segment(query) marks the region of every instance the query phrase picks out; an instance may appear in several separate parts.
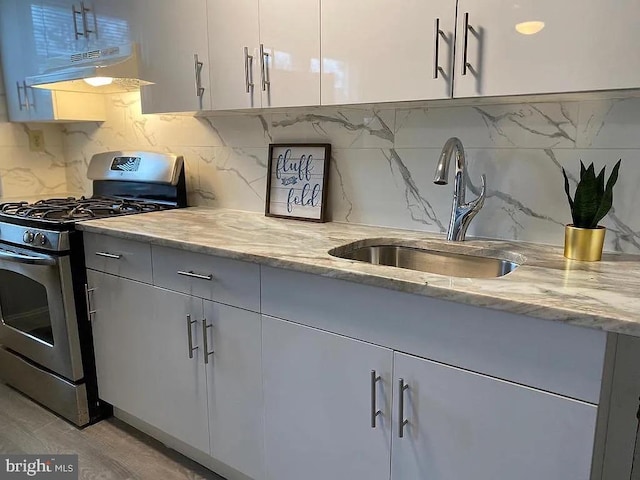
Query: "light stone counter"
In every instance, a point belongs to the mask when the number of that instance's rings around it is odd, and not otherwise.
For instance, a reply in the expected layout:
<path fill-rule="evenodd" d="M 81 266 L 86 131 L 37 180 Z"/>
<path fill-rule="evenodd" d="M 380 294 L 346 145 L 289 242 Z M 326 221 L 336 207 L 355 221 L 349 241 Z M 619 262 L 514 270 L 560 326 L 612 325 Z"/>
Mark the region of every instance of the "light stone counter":
<path fill-rule="evenodd" d="M 625 254 L 604 254 L 603 261 L 590 263 L 570 261 L 563 257 L 561 247 L 501 241 L 470 240 L 461 245 L 444 241 L 442 236 L 420 232 L 334 223 L 325 224 L 270 218 L 258 213 L 197 207 L 89 221 L 78 225 L 82 230 L 192 251 L 253 262 L 463 303 L 640 337 L 640 256 Z M 432 247 L 440 250 L 473 249 L 491 256 L 500 251 L 502 256 L 522 264 L 517 270 L 501 278 L 491 279 L 456 278 L 336 258 L 328 254 L 329 250 L 364 238 L 401 239 L 418 247 Z"/>

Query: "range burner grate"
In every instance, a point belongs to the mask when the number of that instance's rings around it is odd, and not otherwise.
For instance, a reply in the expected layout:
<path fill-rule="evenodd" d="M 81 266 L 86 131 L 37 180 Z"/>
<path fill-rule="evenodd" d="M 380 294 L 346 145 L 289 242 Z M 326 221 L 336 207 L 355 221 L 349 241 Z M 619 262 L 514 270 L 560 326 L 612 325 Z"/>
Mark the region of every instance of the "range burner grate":
<path fill-rule="evenodd" d="M 170 207 L 164 204 L 146 201 L 113 197 L 98 196 L 89 198 L 82 197 L 78 198 L 72 197 L 41 200 L 33 203 L 23 202 L 13 202 L 0 204 L 0 213 L 5 216 L 37 220 L 43 220 L 57 222 L 72 222 L 76 221 L 137 213 L 141 213 L 162 210 Z"/>

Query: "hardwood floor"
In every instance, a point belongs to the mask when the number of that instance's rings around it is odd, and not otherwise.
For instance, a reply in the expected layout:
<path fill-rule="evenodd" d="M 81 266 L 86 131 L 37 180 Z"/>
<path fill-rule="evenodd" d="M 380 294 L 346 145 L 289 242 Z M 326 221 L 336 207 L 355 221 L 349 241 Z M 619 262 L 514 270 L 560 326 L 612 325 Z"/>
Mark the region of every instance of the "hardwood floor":
<path fill-rule="evenodd" d="M 203 479 L 222 480 L 219 476 L 118 420 L 114 418 L 109 419 L 81 430 L 76 428 L 48 411 L 13 389 L 0 383 L 0 453 L 18 454 L 23 453 L 35 454 L 50 453 L 79 455 L 80 479 L 121 480 L 199 480 Z"/>

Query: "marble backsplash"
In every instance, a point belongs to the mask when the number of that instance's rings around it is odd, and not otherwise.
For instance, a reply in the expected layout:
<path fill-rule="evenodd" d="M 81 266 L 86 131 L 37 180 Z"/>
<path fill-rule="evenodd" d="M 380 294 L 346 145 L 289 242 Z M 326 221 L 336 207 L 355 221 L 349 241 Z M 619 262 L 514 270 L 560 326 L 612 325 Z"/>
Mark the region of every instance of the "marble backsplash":
<path fill-rule="evenodd" d="M 9 123 L 6 105 L 6 92 L 0 70 L 0 199 L 22 199 L 52 196 L 66 193 L 68 189 L 66 170 L 66 164 L 63 151 L 62 126 L 51 124 L 25 124 Z M 45 138 L 45 152 L 33 152 L 29 150 L 28 129 L 42 130 Z"/>
<path fill-rule="evenodd" d="M 610 167 L 622 157 L 621 175 L 615 191 L 614 207 L 603 223 L 609 228 L 606 249 L 640 253 L 640 190 L 640 99 L 511 104 L 486 106 L 313 108 L 193 117 L 169 115 L 141 115 L 139 98 L 135 93 L 110 97 L 107 123 L 66 124 L 62 132 L 69 190 L 90 191 L 90 185 L 85 178 L 88 161 L 93 153 L 114 149 L 147 149 L 173 152 L 185 155 L 190 203 L 256 211 L 264 211 L 268 143 L 281 142 L 328 142 L 332 144 L 329 216 L 334 221 L 440 232 L 447 230 L 453 186 L 436 186 L 432 180 L 441 147 L 450 136 L 457 135 L 465 145 L 469 169 L 469 198 L 477 194 L 482 172 L 487 174 L 487 202 L 468 230 L 471 236 L 522 240 L 562 245 L 565 224 L 571 220 L 563 186 L 561 167 L 567 168 L 574 187 L 580 160 Z"/>

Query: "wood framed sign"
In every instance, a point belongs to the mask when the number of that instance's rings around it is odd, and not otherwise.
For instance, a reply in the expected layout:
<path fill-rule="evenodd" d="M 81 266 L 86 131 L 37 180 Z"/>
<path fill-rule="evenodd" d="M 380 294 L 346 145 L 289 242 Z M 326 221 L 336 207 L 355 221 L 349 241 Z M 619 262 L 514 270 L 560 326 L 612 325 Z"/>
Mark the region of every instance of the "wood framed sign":
<path fill-rule="evenodd" d="M 331 149 L 330 144 L 269 144 L 269 153 L 265 215 L 275 217 L 297 219 L 324 223 L 326 210 L 328 178 Z"/>

